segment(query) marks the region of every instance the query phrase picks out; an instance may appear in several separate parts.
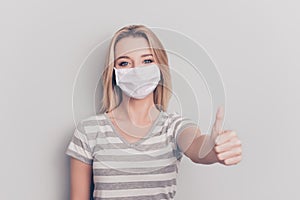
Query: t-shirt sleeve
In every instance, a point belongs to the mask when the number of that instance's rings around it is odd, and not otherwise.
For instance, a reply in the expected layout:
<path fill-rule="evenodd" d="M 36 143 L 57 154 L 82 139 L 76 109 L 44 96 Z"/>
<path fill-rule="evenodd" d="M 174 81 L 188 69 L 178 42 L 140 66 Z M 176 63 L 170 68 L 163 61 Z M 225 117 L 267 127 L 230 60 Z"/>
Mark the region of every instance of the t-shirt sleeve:
<path fill-rule="evenodd" d="M 71 139 L 65 152 L 65 154 L 77 159 L 87 164 L 91 165 L 93 160 L 92 156 L 92 152 L 88 142 L 88 139 L 86 133 L 85 133 L 82 121 L 79 121 L 73 134 Z"/>
<path fill-rule="evenodd" d="M 181 159 L 182 155 L 183 157 L 183 152 L 180 148 L 178 144 L 178 138 L 181 133 L 182 133 L 185 128 L 193 126 L 197 126 L 197 123 L 193 120 L 192 119 L 181 115 L 176 112 L 174 116 L 174 134 L 175 148 L 175 152 L 177 159 Z"/>

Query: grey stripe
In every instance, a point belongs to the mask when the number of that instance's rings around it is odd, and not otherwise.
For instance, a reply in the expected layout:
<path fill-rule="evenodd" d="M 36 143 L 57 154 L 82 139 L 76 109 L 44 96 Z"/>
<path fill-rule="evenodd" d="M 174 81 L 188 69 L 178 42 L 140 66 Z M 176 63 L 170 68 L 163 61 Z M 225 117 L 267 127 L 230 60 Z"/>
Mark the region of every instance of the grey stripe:
<path fill-rule="evenodd" d="M 95 119 L 91 118 L 91 119 L 82 120 L 82 126 L 84 129 L 84 126 L 100 126 L 111 125 L 110 121 L 104 116 L 102 116 L 102 119 Z M 162 126 L 164 123 L 167 117 L 167 116 L 162 113 L 159 119 L 158 120 L 156 125 L 158 126 Z M 94 132 L 88 132 L 90 134 Z"/>
<path fill-rule="evenodd" d="M 170 192 L 165 194 L 166 193 L 162 193 L 155 195 L 147 195 L 139 196 L 127 197 L 111 198 L 94 197 L 94 200 L 154 200 L 171 199 L 169 200 L 174 199 L 174 197 L 176 193 L 176 191 L 173 191 L 171 194 Z"/>
<path fill-rule="evenodd" d="M 189 120 L 187 119 L 181 119 L 175 122 L 175 124 L 174 131 L 177 132 L 178 132 L 177 128 L 179 127 L 177 126 L 184 124 L 186 120 L 187 121 Z M 181 117 L 176 117 L 176 119 L 179 119 Z"/>
<path fill-rule="evenodd" d="M 142 143 L 137 146 L 133 147 L 136 149 L 140 151 L 158 150 L 159 149 L 164 148 L 173 140 L 173 136 L 166 136 L 166 137 L 165 141 L 159 142 L 160 143 L 144 144 Z M 127 149 L 128 147 L 128 145 L 124 143 L 109 143 L 107 144 L 94 144 L 96 145 L 92 148 L 95 149 L 92 151 L 96 152 L 100 150 L 106 149 L 104 150 L 111 149 Z"/>
<path fill-rule="evenodd" d="M 86 133 L 87 139 L 88 141 L 93 140 L 95 140 L 97 138 L 116 137 L 119 137 L 118 134 L 113 131 L 114 129 L 111 125 L 107 125 L 109 126 L 111 130 L 109 130 L 95 131 Z M 145 139 L 151 138 L 152 136 L 156 135 L 160 135 L 165 132 L 163 132 L 165 125 L 163 124 L 161 125 L 157 125 L 152 131 Z"/>
<path fill-rule="evenodd" d="M 106 131 L 102 130 L 104 131 L 99 132 L 101 131 L 97 132 L 87 133 L 88 138 L 86 139 L 91 140 L 95 140 L 97 138 L 115 137 L 118 137 L 118 133 L 117 135 L 113 130 L 104 130 Z M 157 136 L 162 134 L 163 133 L 165 132 L 162 132 L 164 126 L 156 126 L 156 127 L 153 131 L 155 130 L 156 131 L 151 134 L 153 136 Z M 151 138 L 150 136 L 149 138 Z"/>
<path fill-rule="evenodd" d="M 159 159 L 166 159 L 171 158 L 174 156 L 173 152 L 167 152 L 167 153 L 157 156 L 153 157 L 148 155 L 140 154 L 141 155 L 136 154 L 130 155 L 101 155 L 97 154 L 95 155 L 95 159 L 101 162 L 104 161 L 147 161 Z"/>
<path fill-rule="evenodd" d="M 108 137 L 112 137 L 119 138 L 118 134 L 117 134 L 111 130 L 110 132 L 110 130 L 106 130 L 106 131 L 89 134 L 86 135 L 88 135 L 88 139 L 93 140 L 95 140 L 95 138 L 102 138 L 104 139 Z M 158 136 L 166 133 L 164 131 L 164 126 L 158 126 L 160 127 L 156 127 L 155 130 L 157 132 L 149 134 L 149 137 L 145 138 L 145 140 L 143 141 L 147 141 L 146 140 L 155 136 Z M 142 141 L 141 144 L 143 143 Z"/>
<path fill-rule="evenodd" d="M 71 142 L 72 142 L 78 146 L 83 148 L 85 150 L 91 153 L 92 153 L 92 152 L 89 147 L 89 145 L 79 139 L 77 136 L 73 135 Z"/>
<path fill-rule="evenodd" d="M 97 138 L 115 137 L 117 137 L 118 139 L 118 135 L 116 135 L 113 131 L 109 130 L 105 130 L 107 131 L 98 132 L 88 133 L 87 136 L 88 136 L 88 140 L 95 140 Z M 162 126 L 160 127 L 161 129 L 156 128 L 156 132 L 151 136 L 158 136 L 162 134 L 163 133 L 165 132 L 162 131 L 164 127 Z"/>
<path fill-rule="evenodd" d="M 172 114 L 169 114 L 169 118 L 171 119 L 170 124 L 171 124 L 176 120 L 181 117 L 180 116 L 180 115 L 174 113 L 170 113 Z"/>
<path fill-rule="evenodd" d="M 94 188 L 97 190 L 113 190 L 132 189 L 149 188 L 164 187 L 169 186 L 176 185 L 176 179 L 174 178 L 170 180 L 160 181 L 144 181 L 128 182 L 107 183 L 95 183 Z"/>
<path fill-rule="evenodd" d="M 94 172 L 93 170 L 94 175 L 102 176 L 106 176 L 125 175 L 142 175 L 149 174 L 149 172 L 144 172 L 144 169 L 136 168 L 137 169 L 132 168 L 128 169 L 129 168 L 118 169 L 118 170 L 110 168 L 111 169 L 94 169 Z M 174 170 L 178 170 L 176 163 L 171 165 L 169 165 L 162 168 L 163 167 L 148 168 L 152 175 L 153 174 L 161 174 L 173 172 Z M 134 173 L 127 172 L 130 170 L 134 171 Z M 157 168 L 159 169 L 154 169 Z"/>

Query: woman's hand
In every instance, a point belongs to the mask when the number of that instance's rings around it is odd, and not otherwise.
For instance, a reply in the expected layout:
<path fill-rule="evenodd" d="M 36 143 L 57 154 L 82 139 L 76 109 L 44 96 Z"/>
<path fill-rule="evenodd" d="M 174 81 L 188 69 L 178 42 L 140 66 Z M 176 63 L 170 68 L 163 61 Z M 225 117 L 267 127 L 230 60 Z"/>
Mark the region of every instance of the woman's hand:
<path fill-rule="evenodd" d="M 223 107 L 220 107 L 218 110 L 215 123 L 213 127 L 212 134 L 215 144 L 213 150 L 215 153 L 217 161 L 218 162 L 225 165 L 233 165 L 237 164 L 241 161 L 242 157 L 242 153 L 241 142 L 237 136 L 236 132 L 232 130 L 226 130 L 222 131 L 221 128 L 224 116 Z"/>
<path fill-rule="evenodd" d="M 242 157 L 242 153 L 241 142 L 238 138 L 235 131 L 230 130 L 226 130 L 220 133 L 216 139 L 215 142 L 214 150 L 219 163 L 221 163 L 225 165 L 233 165 L 237 164 L 241 161 Z"/>

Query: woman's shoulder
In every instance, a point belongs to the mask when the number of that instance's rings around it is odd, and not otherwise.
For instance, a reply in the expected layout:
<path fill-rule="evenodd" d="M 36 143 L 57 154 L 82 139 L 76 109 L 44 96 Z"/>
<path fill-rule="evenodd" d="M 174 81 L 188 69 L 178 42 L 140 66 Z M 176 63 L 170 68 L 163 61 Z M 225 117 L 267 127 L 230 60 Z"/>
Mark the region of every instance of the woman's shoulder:
<path fill-rule="evenodd" d="M 178 124 L 183 123 L 195 123 L 195 122 L 192 118 L 187 115 L 180 113 L 182 112 L 174 111 L 168 111 L 170 112 L 165 112 L 165 114 L 169 120 L 171 124 L 172 123 Z"/>
<path fill-rule="evenodd" d="M 105 114 L 103 113 L 97 113 L 99 114 L 90 115 L 86 117 L 82 118 L 81 118 L 80 122 L 84 124 L 86 124 L 90 123 L 94 121 L 102 121 L 106 119 Z"/>

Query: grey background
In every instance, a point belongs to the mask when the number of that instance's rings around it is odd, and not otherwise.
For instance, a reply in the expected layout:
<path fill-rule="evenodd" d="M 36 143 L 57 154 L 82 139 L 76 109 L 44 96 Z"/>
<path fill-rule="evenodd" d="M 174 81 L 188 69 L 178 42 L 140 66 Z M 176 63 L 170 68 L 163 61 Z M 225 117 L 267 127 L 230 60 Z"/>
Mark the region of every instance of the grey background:
<path fill-rule="evenodd" d="M 18 1 L 2 2 L 0 15 L 1 29 L 0 107 L 1 135 L 1 167 L 0 172 L 1 188 L 0 193 L 1 199 L 44 199 L 69 199 L 69 162 L 64 152 L 72 134 L 77 120 L 90 114 L 97 102 L 88 95 L 97 95 L 96 77 L 87 78 L 102 68 L 79 68 L 92 65 L 86 64 L 85 60 L 93 48 L 113 34 L 116 30 L 125 25 L 141 23 L 148 26 L 168 28 L 183 33 L 202 45 L 216 64 L 226 89 L 226 121 L 223 128 L 236 130 L 243 144 L 243 161 L 238 165 L 229 167 L 216 164 L 207 166 L 194 164 L 185 157 L 182 161 L 178 181 L 178 190 L 175 199 L 234 199 L 238 200 L 299 198 L 298 186 L 300 177 L 299 168 L 299 108 L 300 96 L 298 90 L 299 83 L 299 61 L 295 59 L 299 52 L 299 16 L 296 12 L 300 4 L 296 1 L 192 1 L 150 1 L 146 2 L 136 1 L 105 1 Z M 183 109 L 183 114 L 199 120 L 200 128 L 205 132 L 209 130 L 210 120 L 214 115 L 208 93 L 202 81 L 192 87 L 202 91 L 197 102 L 198 109 L 196 113 L 189 111 L 195 109 L 182 98 L 180 107 L 174 100 L 171 106 Z M 174 67 L 181 67 L 182 59 L 170 56 Z M 176 91 L 180 94 L 180 84 L 176 84 Z"/>

